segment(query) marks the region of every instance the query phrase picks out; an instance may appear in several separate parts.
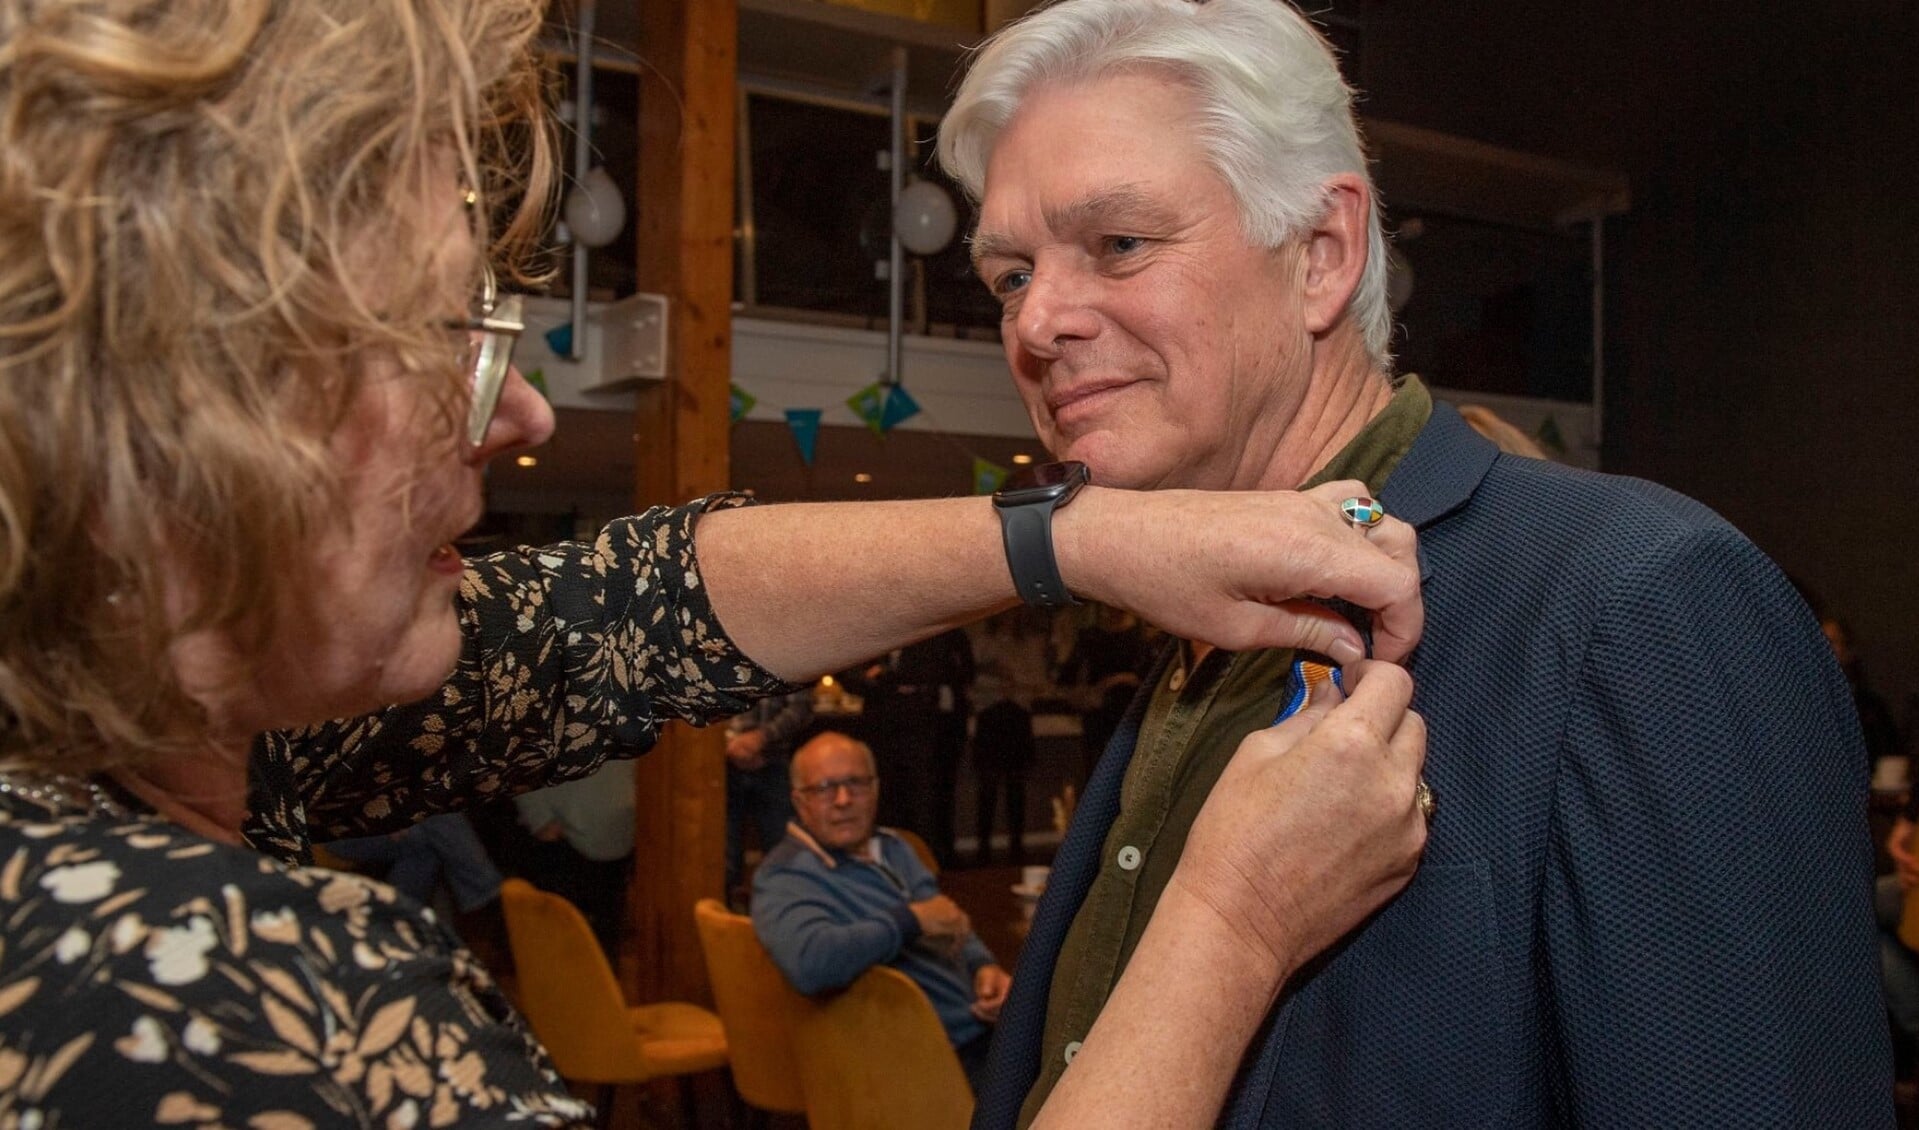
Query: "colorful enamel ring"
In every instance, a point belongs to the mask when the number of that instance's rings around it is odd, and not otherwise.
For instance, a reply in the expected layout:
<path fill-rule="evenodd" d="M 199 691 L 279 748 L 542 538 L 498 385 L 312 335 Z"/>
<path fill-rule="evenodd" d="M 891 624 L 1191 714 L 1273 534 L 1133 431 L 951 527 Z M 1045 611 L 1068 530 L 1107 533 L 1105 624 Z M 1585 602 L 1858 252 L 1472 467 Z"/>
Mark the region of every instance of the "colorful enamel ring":
<path fill-rule="evenodd" d="M 1344 499 L 1339 505 L 1345 519 L 1363 533 L 1379 523 L 1385 515 L 1384 506 L 1370 497 L 1361 496 Z"/>

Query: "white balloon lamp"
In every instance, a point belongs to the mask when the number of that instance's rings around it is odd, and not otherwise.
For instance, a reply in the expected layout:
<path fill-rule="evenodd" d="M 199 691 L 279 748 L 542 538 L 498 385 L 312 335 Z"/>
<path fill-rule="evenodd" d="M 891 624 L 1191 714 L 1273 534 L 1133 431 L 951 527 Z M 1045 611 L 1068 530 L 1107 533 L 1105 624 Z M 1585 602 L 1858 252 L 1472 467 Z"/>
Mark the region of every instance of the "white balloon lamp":
<path fill-rule="evenodd" d="M 567 195 L 563 209 L 564 221 L 575 239 L 589 248 L 599 248 L 611 243 L 620 233 L 626 220 L 626 205 L 618 186 L 604 168 L 595 166 Z"/>
<path fill-rule="evenodd" d="M 958 218 L 956 208 L 950 195 L 939 184 L 915 177 L 902 188 L 894 214 L 894 231 L 908 252 L 923 256 L 935 254 L 948 245 L 956 230 Z"/>

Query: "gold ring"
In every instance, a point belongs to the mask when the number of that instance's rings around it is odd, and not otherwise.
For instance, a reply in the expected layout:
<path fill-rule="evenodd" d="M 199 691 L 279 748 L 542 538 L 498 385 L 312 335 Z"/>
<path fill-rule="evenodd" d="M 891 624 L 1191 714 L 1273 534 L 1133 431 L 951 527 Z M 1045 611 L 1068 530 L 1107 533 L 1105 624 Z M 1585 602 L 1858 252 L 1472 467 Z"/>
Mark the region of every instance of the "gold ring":
<path fill-rule="evenodd" d="M 1422 777 L 1417 783 L 1415 791 L 1415 802 L 1423 818 L 1429 822 L 1432 818 L 1436 807 L 1436 802 L 1433 790 Z"/>

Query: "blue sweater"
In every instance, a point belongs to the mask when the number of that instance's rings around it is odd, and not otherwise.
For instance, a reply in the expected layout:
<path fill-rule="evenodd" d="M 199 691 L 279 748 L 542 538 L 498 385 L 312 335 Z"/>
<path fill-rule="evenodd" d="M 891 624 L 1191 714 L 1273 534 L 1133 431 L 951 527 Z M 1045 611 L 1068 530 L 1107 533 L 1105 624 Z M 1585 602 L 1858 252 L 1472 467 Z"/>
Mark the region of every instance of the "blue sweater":
<path fill-rule="evenodd" d="M 871 966 L 884 963 L 906 974 L 925 992 L 955 1048 L 986 1033 L 988 1026 L 971 1014 L 974 973 L 995 959 L 976 935 L 969 936 L 955 958 L 921 938 L 920 924 L 907 904 L 939 895 L 937 883 L 905 841 L 880 828 L 867 846 L 855 854 L 822 848 L 797 825 L 789 825 L 788 835 L 768 853 L 753 878 L 752 917 L 758 937 L 789 982 L 801 993 L 811 995 L 848 986 Z"/>

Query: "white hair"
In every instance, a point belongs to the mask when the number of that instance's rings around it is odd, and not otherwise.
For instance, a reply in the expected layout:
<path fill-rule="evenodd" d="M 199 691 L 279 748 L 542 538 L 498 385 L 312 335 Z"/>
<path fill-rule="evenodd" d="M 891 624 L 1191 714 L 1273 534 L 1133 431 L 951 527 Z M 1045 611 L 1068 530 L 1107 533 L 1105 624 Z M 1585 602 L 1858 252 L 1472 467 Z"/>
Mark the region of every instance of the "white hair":
<path fill-rule="evenodd" d="M 1307 19 L 1281 0 L 1062 0 L 1008 25 L 983 47 L 970 68 L 938 133 L 940 163 L 977 203 L 983 194 L 986 170 L 998 136 L 1029 93 L 1046 84 L 1082 82 L 1141 68 L 1162 68 L 1193 89 L 1199 101 L 1200 140 L 1212 165 L 1238 202 L 1242 232 L 1254 245 L 1275 247 L 1321 220 L 1327 207 L 1326 181 L 1335 174 L 1353 172 L 1365 182 L 1371 195 L 1367 263 L 1350 305 L 1373 363 L 1389 372 L 1392 317 L 1386 298 L 1387 255 L 1379 208 L 1353 111 L 1353 92 L 1341 77 L 1331 48 Z"/>

